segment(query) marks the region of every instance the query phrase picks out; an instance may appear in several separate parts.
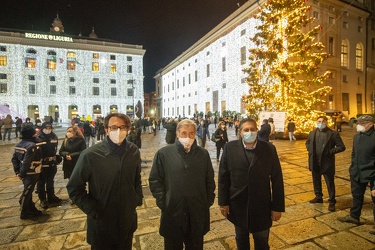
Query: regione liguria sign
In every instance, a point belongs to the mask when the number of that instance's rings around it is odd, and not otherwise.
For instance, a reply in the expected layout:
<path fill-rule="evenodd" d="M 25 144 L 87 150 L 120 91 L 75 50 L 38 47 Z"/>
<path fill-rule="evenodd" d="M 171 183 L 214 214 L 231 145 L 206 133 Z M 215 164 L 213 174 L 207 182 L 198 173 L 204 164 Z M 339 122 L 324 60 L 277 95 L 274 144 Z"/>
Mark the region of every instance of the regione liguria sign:
<path fill-rule="evenodd" d="M 70 37 L 56 35 L 46 34 L 29 33 L 25 33 L 25 38 L 29 38 L 43 40 L 55 41 L 68 42 L 73 42 L 73 39 Z"/>

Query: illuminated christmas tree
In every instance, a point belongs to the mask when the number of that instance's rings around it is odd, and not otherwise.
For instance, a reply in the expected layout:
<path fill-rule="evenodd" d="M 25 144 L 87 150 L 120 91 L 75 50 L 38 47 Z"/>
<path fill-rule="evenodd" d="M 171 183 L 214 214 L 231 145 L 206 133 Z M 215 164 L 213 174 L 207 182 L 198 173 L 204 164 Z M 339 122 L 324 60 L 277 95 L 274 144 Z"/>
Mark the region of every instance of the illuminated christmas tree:
<path fill-rule="evenodd" d="M 318 35 L 321 30 L 321 26 L 313 26 L 314 18 L 307 16 L 310 7 L 306 5 L 305 0 L 268 0 L 259 10 L 255 17 L 260 23 L 257 27 L 258 31 L 255 36 L 251 39 L 254 43 L 254 47 L 250 49 L 250 65 L 243 71 L 248 74 L 247 81 L 250 87 L 249 94 L 242 97 L 249 116 L 257 119 L 260 111 L 282 111 L 287 112 L 287 117 L 293 119 L 299 132 L 308 132 L 313 127 L 318 116 L 325 113 L 316 110 L 325 100 L 325 96 L 331 91 L 331 87 L 323 85 L 330 72 L 326 72 L 319 75 L 319 65 L 329 56 L 324 51 L 324 45 L 318 41 Z"/>

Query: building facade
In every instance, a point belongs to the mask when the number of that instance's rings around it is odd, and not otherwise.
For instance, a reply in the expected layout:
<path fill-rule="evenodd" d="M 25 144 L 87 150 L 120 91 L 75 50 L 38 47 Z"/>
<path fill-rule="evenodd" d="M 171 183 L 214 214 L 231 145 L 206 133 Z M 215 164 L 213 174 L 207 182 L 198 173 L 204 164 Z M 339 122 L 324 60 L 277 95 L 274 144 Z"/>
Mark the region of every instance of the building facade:
<path fill-rule="evenodd" d="M 156 112 L 156 99 L 155 101 L 156 94 L 155 92 L 152 92 L 148 93 L 144 93 L 144 116 L 146 117 L 150 117 L 152 118 L 157 117 Z"/>
<path fill-rule="evenodd" d="M 77 115 L 90 115 L 93 119 L 97 116 L 104 116 L 111 112 L 123 112 L 133 117 L 135 104 L 139 101 L 143 102 L 143 58 L 145 51 L 140 45 L 130 45 L 104 39 L 98 39 L 94 31 L 87 37 L 66 35 L 61 20 L 57 17 L 54 21 L 49 33 L 0 30 L 0 104 L 5 105 L 25 117 L 29 117 L 33 119 L 51 116 L 56 121 L 67 122 Z"/>
<path fill-rule="evenodd" d="M 250 39 L 257 31 L 255 27 L 259 22 L 253 18 L 263 1 L 249 0 L 242 6 L 169 64 L 155 74 L 157 116 L 164 117 L 186 116 L 191 117 L 198 112 L 212 112 L 235 111 L 245 114 L 241 96 L 249 92 L 249 87 L 244 79 L 248 76 L 242 72 L 249 64 L 249 50 L 253 45 Z M 331 56 L 320 66 L 320 73 L 324 73 L 328 69 L 331 73 L 325 84 L 332 86 L 332 92 L 327 96 L 324 104 L 319 108 L 323 110 L 341 110 L 348 118 L 363 113 L 374 113 L 375 65 L 375 22 L 373 18 L 374 1 L 359 0 L 355 1 L 339 0 L 315 0 L 307 2 L 311 7 L 308 13 L 316 19 L 309 29 L 321 23 L 323 28 L 317 39 L 325 45 L 327 53 Z"/>

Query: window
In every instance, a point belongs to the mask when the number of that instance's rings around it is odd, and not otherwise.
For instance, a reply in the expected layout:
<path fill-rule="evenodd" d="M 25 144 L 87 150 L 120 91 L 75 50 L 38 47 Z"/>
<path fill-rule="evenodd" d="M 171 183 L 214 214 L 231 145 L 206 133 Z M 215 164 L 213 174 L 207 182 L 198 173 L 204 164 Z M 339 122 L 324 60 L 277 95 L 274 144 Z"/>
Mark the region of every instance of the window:
<path fill-rule="evenodd" d="M 210 55 L 210 51 L 207 51 L 206 54 L 207 56 Z"/>
<path fill-rule="evenodd" d="M 69 82 L 75 82 L 75 78 L 73 77 L 69 77 Z"/>
<path fill-rule="evenodd" d="M 341 66 L 344 67 L 348 68 L 348 45 L 346 41 L 344 40 L 343 39 L 341 46 Z"/>
<path fill-rule="evenodd" d="M 53 58 L 55 59 L 47 59 L 47 69 L 51 69 L 55 70 L 56 68 L 56 57 Z"/>
<path fill-rule="evenodd" d="M 246 47 L 244 46 L 240 48 L 241 52 L 240 50 L 241 56 L 241 65 L 245 64 L 246 62 Z"/>
<path fill-rule="evenodd" d="M 132 73 L 132 65 L 128 65 L 127 68 L 127 73 Z"/>
<path fill-rule="evenodd" d="M 95 59 L 99 59 L 99 54 L 97 53 L 93 53 L 93 58 Z"/>
<path fill-rule="evenodd" d="M 222 86 L 223 89 L 227 88 L 226 87 L 226 83 L 223 83 Z"/>
<path fill-rule="evenodd" d="M 34 58 L 26 58 L 25 61 L 25 67 L 28 68 L 36 68 L 36 59 Z"/>
<path fill-rule="evenodd" d="M 362 114 L 362 94 L 356 94 L 357 108 L 357 114 Z"/>
<path fill-rule="evenodd" d="M 199 81 L 198 80 L 198 71 L 196 69 L 195 74 L 195 82 Z"/>
<path fill-rule="evenodd" d="M 92 62 L 92 71 L 99 71 L 99 63 L 97 62 Z"/>
<path fill-rule="evenodd" d="M 320 4 L 319 3 L 319 0 L 315 0 L 312 2 L 316 5 Z"/>
<path fill-rule="evenodd" d="M 129 80 L 128 79 L 127 84 L 132 84 L 133 85 L 134 84 L 134 80 Z"/>
<path fill-rule="evenodd" d="M 50 94 L 56 94 L 56 85 L 50 85 Z"/>
<path fill-rule="evenodd" d="M 357 44 L 356 47 L 356 69 L 358 70 L 362 70 L 363 54 L 362 46 L 359 44 Z"/>
<path fill-rule="evenodd" d="M 222 47 L 225 47 L 226 46 L 226 42 L 222 42 Z M 190 67 L 190 64 L 189 65 Z"/>
<path fill-rule="evenodd" d="M 7 56 L 0 56 L 0 66 L 7 66 Z"/>
<path fill-rule="evenodd" d="M 343 82 L 346 83 L 348 82 L 347 75 L 343 75 Z"/>
<path fill-rule="evenodd" d="M 74 61 L 67 61 L 67 70 L 75 70 L 76 68 L 76 62 Z"/>
<path fill-rule="evenodd" d="M 210 64 L 207 64 L 206 67 L 206 76 L 209 77 L 210 77 Z"/>
<path fill-rule="evenodd" d="M 50 76 L 49 79 L 51 81 L 55 81 L 55 76 Z"/>
<path fill-rule="evenodd" d="M 127 91 L 127 96 L 133 96 L 133 91 L 134 93 L 133 88 L 128 88 Z"/>
<path fill-rule="evenodd" d="M 335 19 L 333 17 L 329 17 L 329 24 L 334 24 L 335 23 Z"/>
<path fill-rule="evenodd" d="M 93 78 L 93 83 L 99 83 L 99 78 Z"/>
<path fill-rule="evenodd" d="M 226 58 L 224 57 L 222 57 L 222 72 L 225 72 L 226 70 Z"/>
<path fill-rule="evenodd" d="M 363 30 L 361 26 L 358 26 L 358 32 L 361 33 L 362 33 Z"/>
<path fill-rule="evenodd" d="M 350 113 L 349 104 L 349 93 L 342 93 L 342 105 L 343 111 L 348 111 L 348 113 Z"/>
<path fill-rule="evenodd" d="M 31 54 L 37 54 L 36 50 L 31 48 L 29 49 L 28 50 L 27 48 L 26 53 Z"/>
<path fill-rule="evenodd" d="M 48 51 L 47 54 L 48 55 L 52 56 L 56 56 L 56 52 L 51 50 L 52 51 Z"/>
<path fill-rule="evenodd" d="M 7 79 L 7 74 L 4 74 L 0 73 L 0 79 Z"/>
<path fill-rule="evenodd" d="M 6 46 L 0 46 L 0 51 L 2 52 L 6 52 L 7 50 Z"/>
<path fill-rule="evenodd" d="M 172 83 L 172 90 L 174 90 L 174 85 L 175 85 L 173 81 Z"/>
<path fill-rule="evenodd" d="M 117 96 L 117 89 L 114 87 L 112 87 L 111 90 L 111 96 Z"/>
<path fill-rule="evenodd" d="M 183 88 L 185 85 L 185 77 L 183 77 Z"/>
<path fill-rule="evenodd" d="M 67 57 L 70 58 L 76 58 L 76 53 L 74 52 L 67 52 Z"/>
<path fill-rule="evenodd" d="M 319 19 L 319 12 L 315 11 L 313 11 L 313 16 L 315 19 Z"/>
<path fill-rule="evenodd" d="M 29 94 L 35 94 L 36 92 L 36 85 L 34 84 L 29 84 Z"/>
<path fill-rule="evenodd" d="M 242 29 L 244 30 L 241 30 L 241 36 L 245 35 L 246 33 L 246 29 Z"/>
<path fill-rule="evenodd" d="M 92 95 L 97 96 L 99 95 L 99 87 L 93 87 L 92 90 Z"/>
<path fill-rule="evenodd" d="M 332 56 L 333 54 L 334 56 L 334 39 L 333 37 L 329 37 L 328 46 L 328 54 Z"/>
<path fill-rule="evenodd" d="M 131 56 L 127 56 L 127 61 L 132 61 L 132 57 Z"/>
<path fill-rule="evenodd" d="M 34 81 L 35 80 L 35 76 L 34 75 L 30 75 L 28 76 L 29 80 Z"/>
<path fill-rule="evenodd" d="M 116 55 L 110 55 L 110 60 L 116 60 Z"/>
<path fill-rule="evenodd" d="M 112 84 L 116 84 L 116 79 L 110 79 L 110 83 Z"/>
<path fill-rule="evenodd" d="M 188 84 L 191 84 L 191 74 L 188 74 Z"/>
<path fill-rule="evenodd" d="M 69 95 L 75 95 L 76 93 L 76 87 L 74 86 L 69 86 Z"/>
<path fill-rule="evenodd" d="M 110 68 L 110 72 L 114 73 L 115 71 L 116 73 L 116 64 L 112 63 Z"/>
<path fill-rule="evenodd" d="M 7 93 L 7 83 L 0 83 L 0 93 Z"/>
<path fill-rule="evenodd" d="M 177 80 L 177 90 L 179 87 L 179 80 Z"/>
<path fill-rule="evenodd" d="M 348 22 L 343 22 L 343 28 L 344 28 L 348 29 L 349 27 L 348 26 Z"/>

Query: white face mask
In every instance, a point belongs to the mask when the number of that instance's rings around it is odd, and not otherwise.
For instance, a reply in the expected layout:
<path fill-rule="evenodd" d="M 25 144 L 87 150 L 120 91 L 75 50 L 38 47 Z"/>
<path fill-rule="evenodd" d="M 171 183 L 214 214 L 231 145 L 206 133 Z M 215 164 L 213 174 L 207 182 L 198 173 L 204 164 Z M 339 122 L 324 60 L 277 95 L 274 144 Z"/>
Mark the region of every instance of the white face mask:
<path fill-rule="evenodd" d="M 127 131 L 121 131 L 119 127 L 117 130 L 111 130 L 109 133 L 109 137 L 112 142 L 117 144 L 121 144 L 123 142 L 127 135 Z"/>
<path fill-rule="evenodd" d="M 43 129 L 43 133 L 46 134 L 50 134 L 51 132 L 51 130 L 45 129 Z"/>
<path fill-rule="evenodd" d="M 67 138 L 72 138 L 73 137 L 73 133 L 68 132 L 67 135 L 66 133 Z"/>
<path fill-rule="evenodd" d="M 356 128 L 357 130 L 357 132 L 365 132 L 366 130 L 366 128 L 362 125 L 358 124 Z"/>
<path fill-rule="evenodd" d="M 248 132 L 244 132 L 243 135 L 243 139 L 245 143 L 252 143 L 256 140 L 257 136 L 257 132 L 253 132 L 252 131 Z"/>
<path fill-rule="evenodd" d="M 189 151 L 192 145 L 193 144 L 195 139 L 185 138 L 178 138 L 179 142 L 183 145 L 186 151 Z"/>

